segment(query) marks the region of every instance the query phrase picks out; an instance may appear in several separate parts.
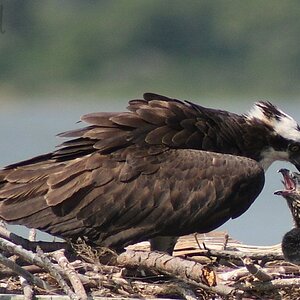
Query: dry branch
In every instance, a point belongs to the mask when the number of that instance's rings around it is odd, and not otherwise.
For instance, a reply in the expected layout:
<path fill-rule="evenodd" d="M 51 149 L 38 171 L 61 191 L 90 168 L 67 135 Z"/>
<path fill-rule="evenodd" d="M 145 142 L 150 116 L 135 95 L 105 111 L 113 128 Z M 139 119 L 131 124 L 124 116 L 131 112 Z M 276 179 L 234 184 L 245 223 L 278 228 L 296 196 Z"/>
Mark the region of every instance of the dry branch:
<path fill-rule="evenodd" d="M 119 255 L 117 259 L 118 263 L 125 266 L 134 267 L 138 266 L 157 271 L 162 273 L 179 279 L 187 283 L 192 284 L 203 289 L 216 293 L 220 295 L 227 296 L 235 291 L 234 289 L 223 285 L 213 286 L 207 286 L 207 280 L 204 275 L 204 270 L 208 270 L 205 267 L 195 262 L 182 259 L 177 257 L 173 257 L 169 255 L 161 253 L 151 252 L 137 251 L 127 250 L 127 251 Z"/>
<path fill-rule="evenodd" d="M 50 275 L 55 278 L 57 282 L 67 295 L 73 300 L 78 300 L 78 298 L 76 294 L 75 294 L 61 275 L 59 271 L 51 262 L 48 258 L 38 246 L 37 249 L 37 253 L 44 265 L 44 268 L 46 268 Z"/>
<path fill-rule="evenodd" d="M 31 286 L 26 279 L 20 276 L 20 282 L 23 289 L 24 299 L 25 300 L 32 300 L 34 295 L 34 292 Z"/>
<path fill-rule="evenodd" d="M 57 251 L 53 253 L 53 257 L 55 258 L 59 265 L 65 272 L 71 283 L 75 292 L 79 299 L 84 300 L 88 298 L 82 283 L 77 273 L 73 267 L 69 262 L 62 251 Z"/>
<path fill-rule="evenodd" d="M 264 271 L 260 266 L 255 265 L 251 259 L 249 258 L 245 258 L 243 261 L 244 264 L 248 271 L 259 280 L 264 282 L 272 280 L 272 276 L 271 276 Z"/>
<path fill-rule="evenodd" d="M 32 284 L 37 286 L 42 289 L 51 291 L 49 290 L 53 289 L 44 281 L 39 278 L 34 276 L 30 273 L 27 271 L 21 268 L 21 267 L 11 260 L 5 257 L 0 253 L 0 263 L 11 269 L 12 271 L 26 279 L 26 280 Z"/>
<path fill-rule="evenodd" d="M 146 297 L 150 295 L 173 295 L 175 294 L 181 296 L 185 299 L 190 300 L 197 300 L 198 298 L 192 290 L 186 286 L 179 282 L 156 283 L 147 283 L 140 281 L 136 281 L 132 284 L 134 288 L 134 289 L 138 291 L 140 295 Z"/>
<path fill-rule="evenodd" d="M 238 288 L 239 289 L 245 291 L 251 291 L 256 290 L 262 292 L 266 292 L 272 290 L 287 288 L 300 288 L 300 278 L 291 278 L 289 279 L 276 279 L 266 282 L 256 281 L 252 282 L 252 284 L 247 283 L 247 284 L 243 283 L 239 283 L 234 286 Z"/>
<path fill-rule="evenodd" d="M 283 256 L 281 253 L 267 252 L 264 251 L 260 252 L 242 252 L 230 250 L 214 250 L 208 249 L 206 250 L 201 250 L 199 251 L 199 255 L 210 256 L 208 257 L 212 256 L 229 260 L 238 260 L 242 259 L 249 258 L 253 260 L 262 260 L 266 261 L 283 260 Z"/>
<path fill-rule="evenodd" d="M 23 248 L 22 247 L 2 238 L 0 238 L 0 249 L 4 251 L 6 251 L 12 254 L 17 255 L 24 260 L 30 263 L 38 266 L 45 269 L 46 268 L 45 264 L 37 254 L 35 254 L 31 251 L 27 250 Z"/>

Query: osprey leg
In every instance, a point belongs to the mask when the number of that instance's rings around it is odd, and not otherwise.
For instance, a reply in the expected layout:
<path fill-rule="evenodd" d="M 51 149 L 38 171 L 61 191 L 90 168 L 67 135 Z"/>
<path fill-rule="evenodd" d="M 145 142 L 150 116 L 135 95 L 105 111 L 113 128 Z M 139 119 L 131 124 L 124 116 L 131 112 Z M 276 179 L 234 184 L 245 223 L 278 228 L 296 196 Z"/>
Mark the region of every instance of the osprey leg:
<path fill-rule="evenodd" d="M 170 255 L 172 255 L 175 245 L 178 239 L 178 237 L 174 236 L 157 236 L 157 237 L 150 239 L 151 251 L 156 251 L 165 252 L 169 254 Z"/>

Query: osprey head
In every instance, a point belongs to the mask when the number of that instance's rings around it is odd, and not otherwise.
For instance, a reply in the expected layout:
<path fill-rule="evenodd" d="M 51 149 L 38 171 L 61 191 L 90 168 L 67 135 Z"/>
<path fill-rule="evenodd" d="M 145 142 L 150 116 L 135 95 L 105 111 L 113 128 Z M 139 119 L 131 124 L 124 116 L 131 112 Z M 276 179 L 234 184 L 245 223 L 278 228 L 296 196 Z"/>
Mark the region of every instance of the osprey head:
<path fill-rule="evenodd" d="M 291 172 L 287 169 L 283 168 L 277 171 L 282 174 L 283 178 L 282 182 L 284 186 L 284 189 L 282 190 L 275 191 L 274 194 L 284 196 L 282 197 L 293 199 L 290 201 L 297 199 L 295 198 L 299 198 L 300 201 L 300 173 L 295 172 Z M 300 206 L 299 206 L 299 210 L 300 208 Z M 299 202 L 298 205 L 300 204 Z"/>
<path fill-rule="evenodd" d="M 295 165 L 300 172 L 300 127 L 296 121 L 290 116 L 282 111 L 270 102 L 261 101 L 256 103 L 247 116 L 248 120 L 257 123 L 261 124 L 267 127 L 270 136 L 266 136 L 269 146 L 262 151 L 260 162 L 263 168 L 267 169 L 270 164 L 276 160 L 283 160 L 288 161 Z"/>
<path fill-rule="evenodd" d="M 283 179 L 282 183 L 283 181 L 284 188 L 281 190 L 277 191 L 273 194 L 283 196 L 286 200 L 293 217 L 296 227 L 300 227 L 300 174 L 295 172 L 290 172 L 289 170 L 285 169 L 280 169 L 278 172 L 282 173 Z"/>

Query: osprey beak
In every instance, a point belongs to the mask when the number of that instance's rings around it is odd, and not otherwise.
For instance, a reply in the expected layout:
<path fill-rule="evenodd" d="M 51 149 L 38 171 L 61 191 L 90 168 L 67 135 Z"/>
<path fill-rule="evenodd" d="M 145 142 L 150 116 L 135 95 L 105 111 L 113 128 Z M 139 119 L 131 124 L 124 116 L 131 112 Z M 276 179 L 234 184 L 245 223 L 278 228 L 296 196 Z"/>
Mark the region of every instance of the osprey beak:
<path fill-rule="evenodd" d="M 294 164 L 298 171 L 300 171 L 300 157 L 295 158 L 297 159 L 293 159 L 292 163 Z"/>
<path fill-rule="evenodd" d="M 277 171 L 277 172 L 282 174 L 284 176 L 288 176 L 290 172 L 288 169 L 282 168 Z"/>
<path fill-rule="evenodd" d="M 297 153 L 291 153 L 289 159 L 290 162 L 296 167 L 299 172 L 300 170 L 300 154 L 298 150 Z"/>
<path fill-rule="evenodd" d="M 288 196 L 291 192 L 295 191 L 296 187 L 297 187 L 297 183 L 293 176 L 294 173 L 292 173 L 287 169 L 283 168 L 279 170 L 278 169 L 278 173 L 281 173 L 283 177 L 282 184 L 283 182 L 284 188 L 283 190 L 279 190 L 274 192 L 275 195 L 279 195 L 284 197 Z"/>
<path fill-rule="evenodd" d="M 282 196 L 284 192 L 283 190 L 278 190 L 273 193 L 276 195 L 278 195 Z"/>
<path fill-rule="evenodd" d="M 285 190 L 277 190 L 279 191 L 275 191 L 274 194 L 275 195 L 283 196 L 284 197 L 289 195 L 289 192 Z"/>

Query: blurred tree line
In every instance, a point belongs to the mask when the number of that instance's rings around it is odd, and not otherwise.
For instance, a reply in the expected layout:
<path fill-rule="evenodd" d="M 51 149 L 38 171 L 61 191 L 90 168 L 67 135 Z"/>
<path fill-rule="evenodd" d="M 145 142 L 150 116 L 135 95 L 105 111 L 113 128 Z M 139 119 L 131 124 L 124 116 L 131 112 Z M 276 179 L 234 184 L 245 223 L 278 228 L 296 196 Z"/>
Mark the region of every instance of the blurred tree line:
<path fill-rule="evenodd" d="M 205 0 L 109 0 L 91 1 L 77 0 L 27 1 L 8 0 L 0 2 L 3 8 L 2 27 L 6 32 L 0 35 L 0 88 L 4 91 L 24 92 L 28 94 L 62 92 L 67 90 L 89 92 L 93 94 L 117 94 L 147 91 L 163 92 L 178 96 L 201 95 L 253 95 L 257 97 L 268 95 L 283 95 L 294 96 L 300 93 L 300 2 L 291 0 L 283 1 L 275 0 L 271 1 Z"/>

